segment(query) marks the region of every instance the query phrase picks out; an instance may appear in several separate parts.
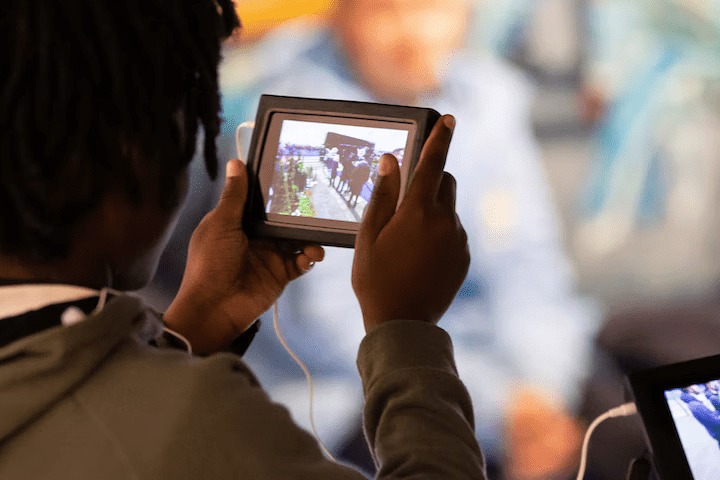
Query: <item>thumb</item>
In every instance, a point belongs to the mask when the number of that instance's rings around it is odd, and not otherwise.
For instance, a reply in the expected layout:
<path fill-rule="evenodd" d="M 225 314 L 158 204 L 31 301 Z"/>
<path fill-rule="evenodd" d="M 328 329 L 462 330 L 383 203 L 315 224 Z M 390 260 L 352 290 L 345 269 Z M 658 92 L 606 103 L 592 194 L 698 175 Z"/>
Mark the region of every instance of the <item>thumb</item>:
<path fill-rule="evenodd" d="M 227 162 L 226 167 L 226 178 L 224 187 L 217 205 L 215 209 L 216 214 L 229 222 L 241 222 L 248 190 L 246 167 L 241 161 L 235 159 Z"/>
<path fill-rule="evenodd" d="M 368 241 L 372 243 L 377 237 L 385 226 L 390 220 L 394 214 L 396 209 L 400 191 L 400 172 L 397 160 L 392 154 L 384 154 L 380 159 L 378 174 L 378 178 L 375 184 L 371 199 L 360 227 L 357 242 Z"/>

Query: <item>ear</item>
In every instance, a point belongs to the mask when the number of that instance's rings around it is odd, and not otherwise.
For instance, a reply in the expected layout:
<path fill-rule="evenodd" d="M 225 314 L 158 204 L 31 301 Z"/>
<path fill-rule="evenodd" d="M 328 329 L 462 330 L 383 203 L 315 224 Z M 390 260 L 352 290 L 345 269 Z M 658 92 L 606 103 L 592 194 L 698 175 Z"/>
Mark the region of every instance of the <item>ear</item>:
<path fill-rule="evenodd" d="M 144 197 L 138 202 L 132 201 L 123 189 L 114 188 L 106 193 L 99 206 L 96 214 L 92 215 L 86 229 L 86 243 L 97 250 L 95 257 L 97 262 L 110 267 L 114 277 L 113 288 L 132 290 L 141 288 L 151 280 L 163 251 L 175 226 L 179 212 L 187 191 L 188 173 L 184 167 L 175 178 L 176 189 L 172 204 L 161 204 L 158 192 L 148 195 L 147 183 L 152 176 L 143 176 L 141 182 Z"/>

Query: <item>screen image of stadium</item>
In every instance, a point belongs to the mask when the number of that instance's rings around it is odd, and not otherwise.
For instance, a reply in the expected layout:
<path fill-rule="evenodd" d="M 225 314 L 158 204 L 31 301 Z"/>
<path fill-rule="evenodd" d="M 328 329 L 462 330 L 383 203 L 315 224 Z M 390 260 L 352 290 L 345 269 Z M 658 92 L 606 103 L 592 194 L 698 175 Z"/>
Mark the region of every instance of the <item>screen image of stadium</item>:
<path fill-rule="evenodd" d="M 694 480 L 710 480 L 717 479 L 720 471 L 720 380 L 713 380 L 705 383 L 692 385 L 682 388 L 665 391 L 665 397 Z"/>
<path fill-rule="evenodd" d="M 401 164 L 407 147 L 409 132 L 408 127 L 400 123 L 373 121 L 373 126 L 332 123 L 321 121 L 306 121 L 283 119 L 272 175 L 265 197 L 265 213 L 354 222 L 359 222 L 370 199 L 376 179 L 380 156 L 386 153 L 393 153 Z"/>

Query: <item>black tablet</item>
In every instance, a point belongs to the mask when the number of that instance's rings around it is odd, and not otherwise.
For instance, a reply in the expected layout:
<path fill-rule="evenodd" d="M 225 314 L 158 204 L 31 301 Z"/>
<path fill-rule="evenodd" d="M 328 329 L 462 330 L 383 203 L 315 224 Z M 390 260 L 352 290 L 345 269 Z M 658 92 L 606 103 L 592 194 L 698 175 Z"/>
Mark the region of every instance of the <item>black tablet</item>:
<path fill-rule="evenodd" d="M 629 381 L 654 459 L 658 477 L 664 480 L 720 480 L 720 355 L 656 368 L 629 375 Z"/>
<path fill-rule="evenodd" d="M 251 237 L 266 237 L 347 247 L 354 246 L 356 233 L 373 191 L 380 157 L 387 152 L 396 155 L 401 166 L 402 192 L 406 189 L 424 143 L 440 114 L 431 109 L 359 102 L 262 95 L 260 102 L 248 156 L 249 192 L 243 220 L 244 231 Z"/>

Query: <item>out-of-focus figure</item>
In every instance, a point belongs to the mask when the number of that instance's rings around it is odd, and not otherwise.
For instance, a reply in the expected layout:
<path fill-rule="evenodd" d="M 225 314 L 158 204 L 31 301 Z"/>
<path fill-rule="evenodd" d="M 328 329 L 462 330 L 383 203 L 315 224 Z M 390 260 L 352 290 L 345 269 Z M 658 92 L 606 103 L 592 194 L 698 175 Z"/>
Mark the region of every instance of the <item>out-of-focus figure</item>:
<path fill-rule="evenodd" d="M 598 287 L 604 296 L 617 298 L 631 290 L 635 295 L 652 298 L 704 293 L 720 278 L 715 230 L 720 224 L 717 208 L 720 180 L 720 141 L 715 133 L 720 125 L 720 3 L 689 0 L 648 0 L 644 1 L 596 0 L 590 9 L 592 49 L 592 60 L 585 92 L 588 116 L 598 120 L 595 163 L 584 201 L 584 216 L 575 241 L 588 276 L 624 278 L 624 282 L 612 282 Z"/>
<path fill-rule="evenodd" d="M 596 153 L 583 203 L 582 217 L 574 242 L 584 278 L 592 280 L 591 289 L 619 306 L 613 308 L 597 339 L 606 359 L 590 383 L 586 408 L 589 419 L 624 400 L 622 376 L 630 370 L 686 360 L 718 353 L 720 298 L 717 287 L 720 276 L 718 237 L 720 218 L 717 207 L 720 195 L 720 72 L 720 3 L 692 0 L 596 0 L 590 3 L 592 52 L 585 92 L 588 119 L 596 121 Z M 645 448 L 640 422 L 628 418 L 601 432 L 593 440 L 589 464 L 599 479 L 621 478 L 631 458 Z"/>
<path fill-rule="evenodd" d="M 477 10 L 477 16 L 474 20 L 475 28 L 471 30 L 476 48 L 485 48 L 503 57 L 513 57 L 526 36 L 526 30 L 532 19 L 533 14 L 538 6 L 543 0 L 506 0 L 502 1 L 480 0 Z"/>
<path fill-rule="evenodd" d="M 237 55 L 228 50 L 222 76 L 226 133 L 218 148 L 230 157 L 234 155 L 234 129 L 239 123 L 253 118 L 260 93 L 396 103 L 430 107 L 454 114 L 458 121 L 446 168 L 458 181 L 457 208 L 470 238 L 472 262 L 467 279 L 443 323 L 454 339 L 459 371 L 472 396 L 476 410 L 477 435 L 490 458 L 516 479 L 545 478 L 573 468 L 582 430 L 573 416 L 589 366 L 590 351 L 598 314 L 591 303 L 575 295 L 571 269 L 562 249 L 559 225 L 531 131 L 529 113 L 533 87 L 523 75 L 495 58 L 467 53 L 463 47 L 472 7 L 469 0 L 340 0 L 333 11 L 328 29 L 288 23 Z M 287 289 L 280 303 L 281 327 L 289 343 L 309 365 L 314 374 L 316 422 L 321 436 L 337 452 L 360 431 L 361 385 L 352 358 L 363 333 L 360 323 L 348 319 L 361 314 L 350 285 L 352 250 L 328 248 L 325 261 Z M 291 406 L 296 421 L 307 423 L 306 380 L 275 341 L 267 320 L 246 358 L 275 399 Z M 199 176 L 191 188 L 199 203 L 189 205 L 188 212 L 199 209 L 208 188 Z"/>

